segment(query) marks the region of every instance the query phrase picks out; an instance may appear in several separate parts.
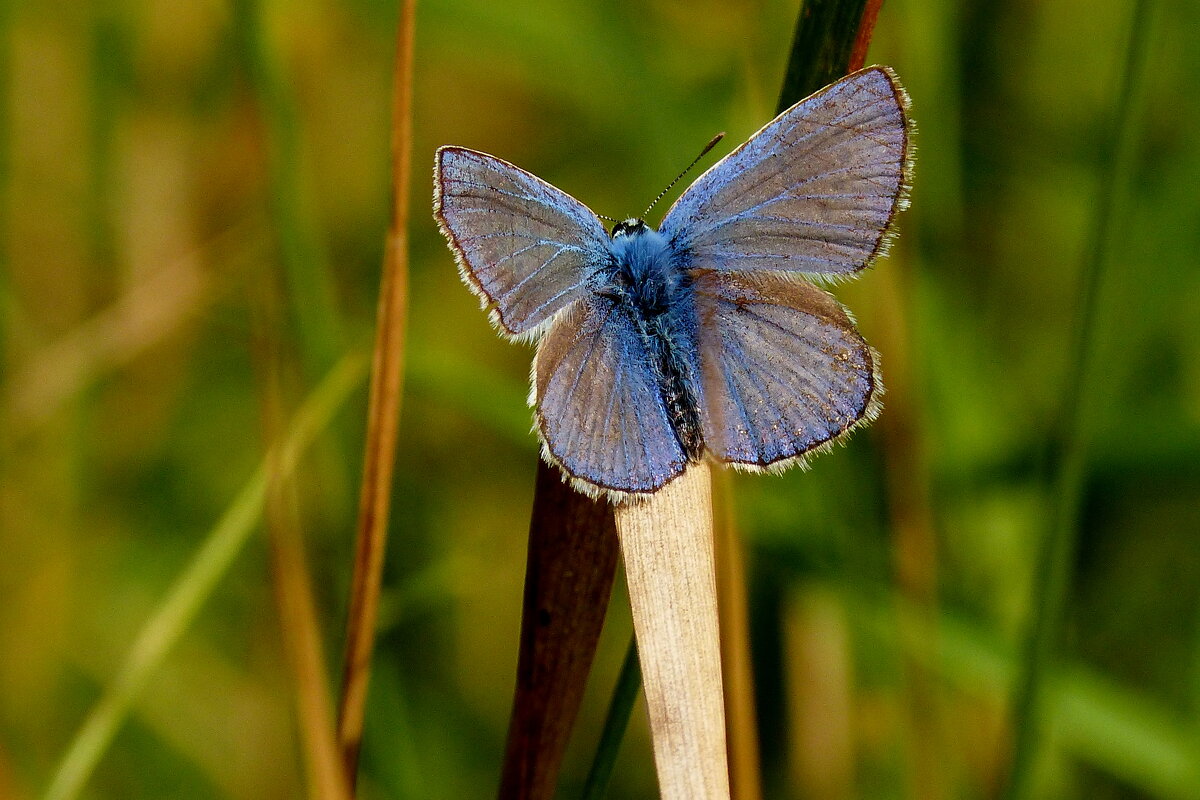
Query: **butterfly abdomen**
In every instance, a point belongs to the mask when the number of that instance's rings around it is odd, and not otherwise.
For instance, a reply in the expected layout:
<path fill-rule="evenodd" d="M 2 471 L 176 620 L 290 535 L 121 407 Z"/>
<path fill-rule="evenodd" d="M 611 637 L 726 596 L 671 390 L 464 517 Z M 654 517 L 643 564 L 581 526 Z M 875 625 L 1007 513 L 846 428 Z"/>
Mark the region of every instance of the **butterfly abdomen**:
<path fill-rule="evenodd" d="M 684 451 L 691 460 L 699 460 L 704 448 L 699 413 L 698 399 L 693 378 L 695 367 L 683 354 L 695 352 L 694 334 L 682 309 L 675 307 L 649 321 L 648 345 L 654 354 L 663 397 L 672 426 Z"/>

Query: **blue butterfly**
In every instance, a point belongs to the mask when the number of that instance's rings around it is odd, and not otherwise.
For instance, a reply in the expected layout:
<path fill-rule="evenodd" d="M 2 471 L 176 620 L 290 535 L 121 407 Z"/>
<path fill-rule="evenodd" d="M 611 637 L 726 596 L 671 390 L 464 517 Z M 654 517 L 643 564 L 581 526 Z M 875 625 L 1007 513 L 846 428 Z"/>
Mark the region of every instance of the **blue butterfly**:
<path fill-rule="evenodd" d="M 434 214 L 457 259 L 460 273 L 505 336 L 537 341 L 531 396 L 544 457 L 585 493 L 618 501 L 655 492 L 705 455 L 746 470 L 780 469 L 830 444 L 879 412 L 878 356 L 861 337 L 847 311 L 829 294 L 797 276 L 847 277 L 871 265 L 887 246 L 895 216 L 906 205 L 911 159 L 907 96 L 890 69 L 872 66 L 837 81 L 782 113 L 696 180 L 669 209 L 657 231 L 640 218 L 621 221 L 608 233 L 598 216 L 578 201 L 524 170 L 485 153 L 447 145 L 436 152 Z"/>

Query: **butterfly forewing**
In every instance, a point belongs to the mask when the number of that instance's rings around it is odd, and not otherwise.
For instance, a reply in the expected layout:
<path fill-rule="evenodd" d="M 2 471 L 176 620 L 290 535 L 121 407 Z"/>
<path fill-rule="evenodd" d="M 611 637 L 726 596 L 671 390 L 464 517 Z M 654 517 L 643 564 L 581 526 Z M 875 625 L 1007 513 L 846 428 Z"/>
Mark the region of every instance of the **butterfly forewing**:
<path fill-rule="evenodd" d="M 609 238 L 599 219 L 581 203 L 535 176 L 495 157 L 464 148 L 444 147 L 438 150 L 435 172 L 435 215 L 455 252 L 465 279 L 481 295 L 503 329 L 513 335 L 529 334 L 588 291 L 585 284 L 592 273 L 609 259 Z"/>
<path fill-rule="evenodd" d="M 687 461 L 670 423 L 660 387 L 628 309 L 600 295 L 579 303 L 555 321 L 539 344 L 534 370 L 535 391 L 538 404 L 537 419 L 547 455 L 587 490 L 606 490 L 621 493 L 645 493 L 659 488 L 682 471 Z"/>
<path fill-rule="evenodd" d="M 698 272 L 693 285 L 699 324 L 699 354 L 703 400 L 702 425 L 707 448 L 720 460 L 750 467 L 767 467 L 804 454 L 839 436 L 875 412 L 877 389 L 874 354 L 858 333 L 846 312 L 829 294 L 806 282 L 777 273 L 732 274 L 715 271 Z"/>
<path fill-rule="evenodd" d="M 862 269 L 881 251 L 890 224 L 905 196 L 910 156 L 905 94 L 889 69 L 872 66 L 828 86 L 784 112 L 744 144 L 701 176 L 668 211 L 660 229 L 675 245 L 691 267 L 733 271 L 782 270 L 821 274 L 846 274 Z"/>

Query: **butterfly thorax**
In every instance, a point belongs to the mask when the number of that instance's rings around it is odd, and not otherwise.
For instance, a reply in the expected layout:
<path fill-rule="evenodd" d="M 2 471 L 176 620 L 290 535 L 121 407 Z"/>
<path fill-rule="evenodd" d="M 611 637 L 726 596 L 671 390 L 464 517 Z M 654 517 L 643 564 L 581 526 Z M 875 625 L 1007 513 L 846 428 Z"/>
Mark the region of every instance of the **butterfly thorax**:
<path fill-rule="evenodd" d="M 622 289 L 639 310 L 648 316 L 656 316 L 667 311 L 678 289 L 679 275 L 671 261 L 668 242 L 662 235 L 647 226 L 640 220 L 628 220 L 617 225 L 614 231 L 612 246 L 617 268 L 616 278 Z"/>
<path fill-rule="evenodd" d="M 685 291 L 688 278 L 676 263 L 668 240 L 641 220 L 631 219 L 619 223 L 613 230 L 612 248 L 615 264 L 612 296 L 629 310 L 656 371 L 664 402 L 674 430 L 684 451 L 693 459 L 699 459 L 703 449 L 694 374 L 695 368 L 685 355 L 695 352 L 695 324 L 690 295 Z"/>

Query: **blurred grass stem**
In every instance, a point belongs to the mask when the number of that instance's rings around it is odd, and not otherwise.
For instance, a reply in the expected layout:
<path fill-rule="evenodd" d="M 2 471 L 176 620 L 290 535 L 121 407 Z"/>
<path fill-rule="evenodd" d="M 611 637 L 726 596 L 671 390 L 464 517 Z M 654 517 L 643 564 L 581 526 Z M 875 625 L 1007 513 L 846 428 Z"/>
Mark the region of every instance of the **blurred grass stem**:
<path fill-rule="evenodd" d="M 761 761 L 750 636 L 750 619 L 745 550 L 735 519 L 731 480 L 728 470 L 722 470 L 713 476 L 714 530 L 716 551 L 716 579 L 721 635 L 720 639 L 731 793 L 734 800 L 760 800 L 762 793 Z"/>
<path fill-rule="evenodd" d="M 1135 130 L 1138 119 L 1134 111 L 1143 84 L 1154 0 L 1136 0 L 1123 69 L 1119 77 L 1119 89 L 1101 164 L 1110 165 L 1101 175 L 1094 223 L 1082 276 L 1074 343 L 1068 368 L 1051 503 L 1034 577 L 1027 651 L 1015 689 L 1012 716 L 1014 736 L 1012 763 L 1004 796 L 1009 800 L 1030 798 L 1042 736 L 1044 681 L 1061 632 L 1075 554 L 1092 424 L 1097 415 L 1104 376 L 1098 344 L 1113 315 L 1114 291 L 1110 288 L 1111 252 L 1121 204 L 1125 199 L 1136 156 Z"/>
<path fill-rule="evenodd" d="M 280 467 L 278 450 L 268 452 L 268 481 L 266 499 L 266 515 L 272 579 L 283 649 L 291 674 L 296 719 L 304 761 L 307 795 L 311 800 L 348 800 L 348 789 L 336 743 L 329 683 L 305 549 L 295 481 Z M 280 440 L 284 415 L 283 367 L 284 360 L 278 299 L 281 295 L 272 282 L 262 288 L 263 302 L 256 350 L 263 380 L 260 390 L 263 423 L 267 442 Z"/>
<path fill-rule="evenodd" d="M 349 791 L 335 737 L 333 708 L 329 693 L 329 684 L 312 589 L 311 575 L 306 563 L 304 543 L 298 516 L 294 482 L 280 476 L 282 470 L 271 468 L 272 479 L 268 485 L 267 517 L 270 536 L 273 585 L 286 657 L 292 671 L 297 719 L 305 766 L 308 795 L 313 800 L 347 800 Z"/>
<path fill-rule="evenodd" d="M 52 777 L 44 800 L 70 800 L 78 796 L 146 682 L 187 628 L 252 534 L 263 513 L 271 464 L 277 464 L 276 478 L 291 474 L 314 438 L 330 424 L 336 412 L 359 384 L 365 370 L 364 359 L 354 354 L 343 358 L 300 407 L 284 440 L 275 445 L 276 454 L 268 455 L 209 534 L 204 543 L 141 630 L 113 680 L 74 737 Z"/>
<path fill-rule="evenodd" d="M 415 14 L 415 0 L 404 0 L 400 8 L 393 78 L 392 134 L 391 138 L 393 211 L 386 243 L 373 354 L 362 484 L 360 494 L 356 544 L 337 726 L 338 741 L 352 796 L 357 772 L 384 560 L 404 373 L 404 340 L 407 317 L 409 188 L 412 129 L 412 81 Z"/>
<path fill-rule="evenodd" d="M 261 109 L 267 154 L 267 194 L 287 279 L 292 311 L 301 345 L 301 354 L 308 377 L 323 374 L 342 352 L 342 332 L 330 268 L 313 216 L 311 197 L 306 196 L 303 171 L 302 144 L 298 112 L 281 71 L 280 60 L 271 41 L 260 0 L 236 0 L 233 5 L 233 27 L 246 73 Z"/>
<path fill-rule="evenodd" d="M 0 374 L 10 375 L 9 358 L 10 353 L 9 338 L 12 334 L 13 319 L 16 303 L 11 287 L 9 241 L 11 221 L 10 195 L 12 136 L 12 30 L 13 6 L 17 0 L 0 0 Z M 6 410 L 0 410 L 0 436 L 6 442 L 10 441 L 9 423 Z"/>

